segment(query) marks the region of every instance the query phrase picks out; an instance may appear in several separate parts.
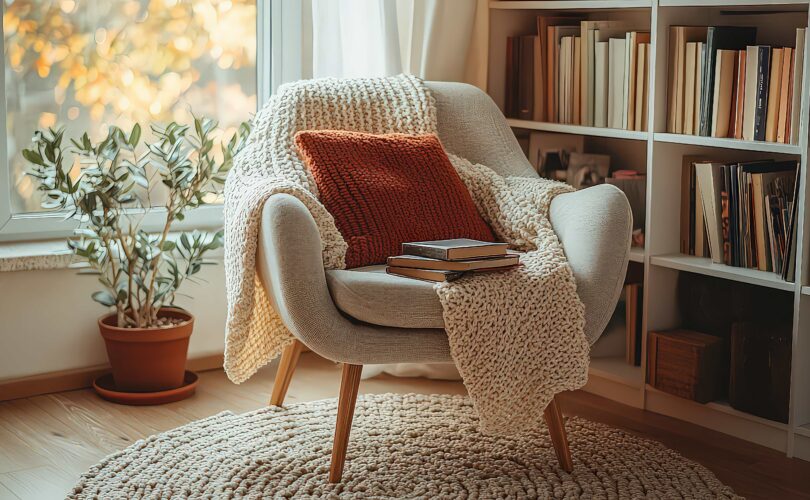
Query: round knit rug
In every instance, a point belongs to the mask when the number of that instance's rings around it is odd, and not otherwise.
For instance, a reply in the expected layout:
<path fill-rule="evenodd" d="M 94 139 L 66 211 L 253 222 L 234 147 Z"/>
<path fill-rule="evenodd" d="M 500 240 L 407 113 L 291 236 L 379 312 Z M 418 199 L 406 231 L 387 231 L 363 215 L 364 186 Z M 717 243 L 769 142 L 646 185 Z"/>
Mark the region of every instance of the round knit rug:
<path fill-rule="evenodd" d="M 334 399 L 290 405 L 286 408 L 270 407 L 240 415 L 225 412 L 143 440 L 103 460 L 82 476 L 69 498 L 167 498 L 171 497 L 216 498 L 338 497 L 473 498 L 737 498 L 731 489 L 723 485 L 710 471 L 656 442 L 577 417 L 565 420 L 575 467 L 571 475 L 560 470 L 547 431 L 515 438 L 484 436 L 477 431 L 477 417 L 469 399 L 461 396 L 384 394 L 358 398 L 343 480 L 339 485 L 326 483 L 337 407 Z"/>

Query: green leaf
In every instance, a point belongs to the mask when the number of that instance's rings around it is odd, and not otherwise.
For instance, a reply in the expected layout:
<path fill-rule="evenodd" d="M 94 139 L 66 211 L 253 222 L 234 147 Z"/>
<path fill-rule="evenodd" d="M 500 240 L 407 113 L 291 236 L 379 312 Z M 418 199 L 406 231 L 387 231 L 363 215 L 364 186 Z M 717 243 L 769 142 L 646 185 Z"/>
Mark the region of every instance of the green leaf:
<path fill-rule="evenodd" d="M 107 291 L 98 291 L 92 294 L 93 300 L 103 305 L 108 306 L 114 306 L 116 303 L 116 301 L 112 294 Z"/>
<path fill-rule="evenodd" d="M 43 159 L 39 153 L 31 149 L 24 149 L 22 152 L 23 157 L 28 161 L 35 164 L 40 165 L 44 165 Z"/>
<path fill-rule="evenodd" d="M 136 123 L 133 128 L 130 134 L 129 140 L 128 142 L 130 146 L 135 147 L 140 139 L 141 133 L 141 129 L 140 125 Z"/>

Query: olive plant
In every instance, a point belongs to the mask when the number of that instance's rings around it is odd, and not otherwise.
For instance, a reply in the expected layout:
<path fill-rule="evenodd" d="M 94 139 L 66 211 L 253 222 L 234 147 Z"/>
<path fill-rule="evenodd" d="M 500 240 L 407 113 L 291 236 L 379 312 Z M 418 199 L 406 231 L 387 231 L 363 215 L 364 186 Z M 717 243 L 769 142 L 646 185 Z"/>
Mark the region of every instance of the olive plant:
<path fill-rule="evenodd" d="M 67 217 L 80 221 L 74 235 L 67 244 L 77 258 L 81 274 L 96 274 L 104 289 L 94 293 L 91 298 L 105 306 L 116 308 L 118 326 L 145 328 L 158 327 L 165 321 L 157 315 L 161 307 L 173 305 L 177 291 L 183 281 L 200 271 L 206 253 L 222 246 L 222 230 L 212 234 L 198 231 L 170 233 L 173 222 L 184 219 L 187 210 L 203 205 L 220 193 L 235 156 L 244 145 L 249 132 L 249 125 L 244 122 L 227 142 L 219 144 L 221 153 L 215 151 L 216 122 L 195 117 L 193 127 L 172 122 L 166 127 L 151 125 L 154 140 L 141 147 L 141 127 L 136 124 L 128 134 L 119 127 L 110 127 L 104 139 L 95 144 L 86 133 L 66 144 L 63 129 L 40 130 L 35 133 L 32 146 L 21 153 L 31 165 L 28 175 L 36 179 L 44 208 L 66 210 Z M 162 229 L 155 233 L 144 231 L 142 224 L 147 211 L 162 215 Z M 152 193 L 157 180 L 165 187 L 166 197 L 159 207 L 152 205 Z"/>

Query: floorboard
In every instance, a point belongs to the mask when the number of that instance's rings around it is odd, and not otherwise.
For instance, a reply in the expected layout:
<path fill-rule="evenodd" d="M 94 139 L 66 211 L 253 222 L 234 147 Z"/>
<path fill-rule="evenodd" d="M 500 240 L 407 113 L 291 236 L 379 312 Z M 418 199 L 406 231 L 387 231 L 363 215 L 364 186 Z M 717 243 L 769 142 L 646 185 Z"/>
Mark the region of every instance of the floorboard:
<path fill-rule="evenodd" d="M 201 373 L 197 394 L 189 400 L 156 407 L 128 407 L 105 402 L 89 390 L 75 391 L 0 403 L 0 500 L 63 498 L 83 471 L 107 455 L 139 439 L 224 411 L 240 413 L 262 407 L 268 403 L 275 370 L 274 365 L 267 367 L 242 385 L 232 384 L 221 370 Z M 597 421 L 657 440 L 709 468 L 724 482 L 748 498 L 810 499 L 810 462 L 787 458 L 781 453 L 716 432 L 660 415 L 629 407 L 579 391 L 561 395 L 563 412 Z M 340 366 L 305 352 L 291 382 L 286 402 L 294 402 L 336 397 L 340 379 Z M 360 393 L 437 393 L 462 394 L 466 392 L 462 383 L 401 378 L 382 375 L 360 383 Z"/>

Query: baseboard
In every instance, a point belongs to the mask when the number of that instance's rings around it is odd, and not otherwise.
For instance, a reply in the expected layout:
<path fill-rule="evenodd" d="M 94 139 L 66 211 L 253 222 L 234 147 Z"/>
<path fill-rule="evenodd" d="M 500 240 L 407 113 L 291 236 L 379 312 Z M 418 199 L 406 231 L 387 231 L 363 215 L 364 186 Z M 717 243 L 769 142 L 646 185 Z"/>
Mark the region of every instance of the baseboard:
<path fill-rule="evenodd" d="M 51 393 L 75 390 L 91 387 L 93 380 L 110 369 L 109 365 L 98 365 L 90 367 L 70 370 L 58 371 L 22 378 L 0 381 L 0 401 L 4 401 L 29 397 Z M 223 366 L 224 354 L 214 354 L 187 359 L 187 369 L 193 371 L 204 371 L 218 369 Z"/>

